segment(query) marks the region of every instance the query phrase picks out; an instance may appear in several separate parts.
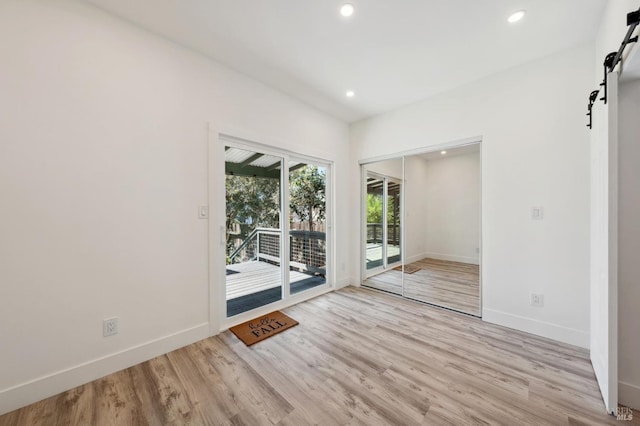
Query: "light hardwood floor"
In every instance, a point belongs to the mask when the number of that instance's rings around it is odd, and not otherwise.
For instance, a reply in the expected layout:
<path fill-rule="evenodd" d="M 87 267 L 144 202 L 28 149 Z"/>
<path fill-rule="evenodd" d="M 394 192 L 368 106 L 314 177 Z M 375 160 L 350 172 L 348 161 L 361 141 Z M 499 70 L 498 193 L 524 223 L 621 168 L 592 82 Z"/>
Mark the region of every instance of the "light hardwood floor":
<path fill-rule="evenodd" d="M 486 323 L 477 319 L 367 289 L 346 288 L 285 309 L 300 325 L 248 348 L 229 332 L 199 342 L 0 417 L 0 425 L 180 425 L 184 424 L 265 425 L 457 425 L 480 424 L 529 425 L 621 425 L 613 417 L 605 414 L 592 369 L 585 350 Z"/>
<path fill-rule="evenodd" d="M 416 266 L 421 269 L 411 274 L 404 274 L 404 296 L 413 299 L 433 304 L 476 316 L 480 316 L 479 265 L 425 258 L 419 261 L 412 263 L 406 266 Z M 402 294 L 402 271 L 392 269 L 367 279 L 363 284 L 367 286 L 396 294 Z"/>

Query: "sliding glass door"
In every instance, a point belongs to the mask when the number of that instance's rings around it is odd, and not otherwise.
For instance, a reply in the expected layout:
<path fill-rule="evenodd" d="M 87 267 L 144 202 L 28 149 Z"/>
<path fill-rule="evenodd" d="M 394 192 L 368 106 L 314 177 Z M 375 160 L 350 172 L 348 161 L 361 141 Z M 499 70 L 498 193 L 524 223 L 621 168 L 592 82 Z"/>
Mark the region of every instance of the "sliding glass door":
<path fill-rule="evenodd" d="M 398 265 L 401 260 L 401 211 L 400 207 L 401 187 L 401 180 L 396 178 L 369 171 L 367 172 L 366 195 L 366 275 L 371 276 Z"/>
<path fill-rule="evenodd" d="M 274 152 L 267 153 L 240 145 L 230 144 L 225 147 L 226 255 L 226 297 L 227 317 L 235 316 L 327 284 L 328 257 L 328 220 L 330 215 L 328 183 L 330 176 L 330 165 Z"/>
<path fill-rule="evenodd" d="M 327 174 L 328 168 L 322 165 L 310 164 L 302 160 L 292 160 L 289 163 L 289 271 L 290 294 L 295 294 L 326 283 L 327 263 Z"/>
<path fill-rule="evenodd" d="M 281 300 L 283 296 L 282 251 L 282 228 L 281 223 L 282 209 L 281 188 L 282 184 L 281 169 L 283 158 L 226 146 L 225 156 L 226 222 L 227 235 L 226 242 L 226 283 L 227 313 L 228 317 Z"/>

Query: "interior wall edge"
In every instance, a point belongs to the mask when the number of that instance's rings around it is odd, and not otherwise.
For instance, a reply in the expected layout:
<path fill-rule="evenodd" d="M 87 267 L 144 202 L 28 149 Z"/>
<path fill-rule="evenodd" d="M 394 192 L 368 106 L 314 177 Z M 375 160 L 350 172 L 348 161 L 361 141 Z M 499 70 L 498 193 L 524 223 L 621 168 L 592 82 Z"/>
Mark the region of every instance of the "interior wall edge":
<path fill-rule="evenodd" d="M 419 261 L 428 257 L 428 253 L 424 252 L 423 252 L 406 258 L 406 263 L 408 264 L 413 263 Z"/>
<path fill-rule="evenodd" d="M 0 391 L 0 415 L 4 414 L 95 380 L 130 367 L 209 337 L 210 328 L 207 322 L 148 342 L 53 373 Z"/>
<path fill-rule="evenodd" d="M 538 320 L 533 318 L 525 317 L 483 307 L 482 312 L 482 319 L 487 322 L 503 326 L 569 344 L 589 349 L 590 345 L 590 336 L 589 332 L 570 328 Z"/>
<path fill-rule="evenodd" d="M 335 284 L 335 288 L 331 290 L 333 291 L 343 288 L 348 286 L 355 281 L 352 277 L 344 277 L 342 278 L 336 279 Z"/>

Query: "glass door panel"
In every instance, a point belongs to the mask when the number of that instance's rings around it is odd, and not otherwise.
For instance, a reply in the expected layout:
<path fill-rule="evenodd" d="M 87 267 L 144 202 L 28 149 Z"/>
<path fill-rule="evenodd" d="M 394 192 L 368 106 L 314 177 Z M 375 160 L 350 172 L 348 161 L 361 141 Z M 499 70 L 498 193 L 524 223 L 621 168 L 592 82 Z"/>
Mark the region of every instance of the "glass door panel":
<path fill-rule="evenodd" d="M 303 161 L 291 160 L 289 164 L 289 272 L 290 294 L 295 294 L 325 284 L 327 271 L 327 167 L 310 164 Z"/>
<path fill-rule="evenodd" d="M 401 260 L 401 225 L 400 208 L 401 184 L 386 178 L 386 225 L 387 229 L 386 238 L 386 249 L 387 267 L 400 262 Z"/>
<path fill-rule="evenodd" d="M 364 285 L 396 294 L 402 294 L 401 247 L 401 211 L 402 183 L 403 170 L 402 159 L 394 159 L 368 165 L 366 169 L 366 196 L 364 203 L 363 219 L 366 220 L 366 234 L 364 251 L 365 257 L 363 272 L 366 279 Z"/>
<path fill-rule="evenodd" d="M 283 295 L 282 275 L 281 176 L 283 158 L 227 146 L 225 150 L 226 199 L 226 284 L 227 318 L 282 299 Z"/>
<path fill-rule="evenodd" d="M 368 175 L 367 180 L 366 219 L 367 234 L 366 239 L 366 269 L 369 270 L 383 266 L 383 247 L 384 239 L 383 208 L 384 178 L 380 178 L 372 175 Z"/>

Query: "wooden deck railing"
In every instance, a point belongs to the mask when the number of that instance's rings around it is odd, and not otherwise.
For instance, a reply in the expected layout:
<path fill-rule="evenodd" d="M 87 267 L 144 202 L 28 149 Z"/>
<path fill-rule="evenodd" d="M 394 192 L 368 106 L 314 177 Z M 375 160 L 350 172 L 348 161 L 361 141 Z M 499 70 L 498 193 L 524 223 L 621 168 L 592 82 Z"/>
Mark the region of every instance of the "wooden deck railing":
<path fill-rule="evenodd" d="M 383 223 L 367 223 L 367 243 L 381 244 L 383 240 Z M 400 224 L 390 224 L 387 225 L 388 233 L 388 244 L 396 245 L 400 244 Z"/>

